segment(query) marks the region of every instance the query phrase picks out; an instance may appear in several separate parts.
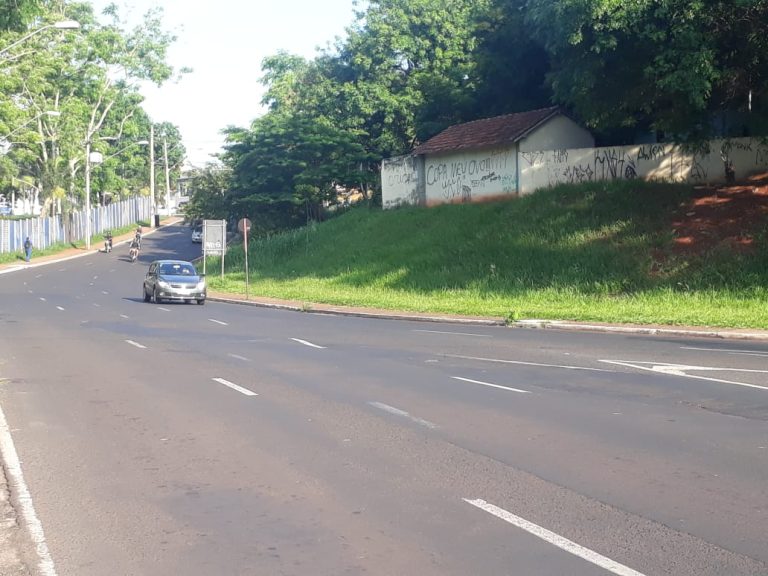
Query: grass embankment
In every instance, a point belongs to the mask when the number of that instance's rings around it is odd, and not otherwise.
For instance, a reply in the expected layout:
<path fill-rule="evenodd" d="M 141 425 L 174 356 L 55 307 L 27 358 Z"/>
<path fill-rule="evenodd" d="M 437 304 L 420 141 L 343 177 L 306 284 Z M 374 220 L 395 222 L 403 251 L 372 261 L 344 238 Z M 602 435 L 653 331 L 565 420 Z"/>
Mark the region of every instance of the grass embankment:
<path fill-rule="evenodd" d="M 85 249 L 85 240 L 80 240 L 72 243 L 62 242 L 56 243 L 42 250 L 33 246 L 33 259 L 45 256 L 57 254 L 73 248 Z M 12 263 L 24 260 L 24 253 L 21 249 L 20 251 L 8 253 L 0 253 L 0 264 Z M 114 238 L 132 232 L 139 226 L 147 227 L 149 224 L 145 222 L 141 222 L 111 230 Z M 104 235 L 101 233 L 91 236 L 91 247 L 95 249 L 104 247 Z"/>
<path fill-rule="evenodd" d="M 690 186 L 624 182 L 559 187 L 507 202 L 377 211 L 357 209 L 325 223 L 249 243 L 249 294 L 312 302 L 417 311 L 494 316 L 517 320 L 527 318 L 768 328 L 768 235 L 764 229 L 755 235 L 755 249 L 741 255 L 723 247 L 701 255 L 683 256 L 674 250 L 671 216 L 692 194 Z M 233 245 L 225 258 L 226 275 L 219 277 L 219 258 L 208 259 L 210 289 L 239 294 L 245 293 L 243 247 Z"/>

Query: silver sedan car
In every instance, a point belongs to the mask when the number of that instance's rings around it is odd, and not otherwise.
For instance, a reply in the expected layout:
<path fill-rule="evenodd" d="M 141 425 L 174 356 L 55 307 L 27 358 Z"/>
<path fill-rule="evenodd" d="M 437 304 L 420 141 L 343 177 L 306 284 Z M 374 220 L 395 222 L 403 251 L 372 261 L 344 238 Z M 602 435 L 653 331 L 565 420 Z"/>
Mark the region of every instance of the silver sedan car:
<path fill-rule="evenodd" d="M 207 288 L 204 275 L 198 273 L 194 265 L 188 261 L 174 260 L 156 260 L 150 264 L 148 271 L 143 282 L 143 301 L 159 303 L 164 300 L 182 301 L 190 303 L 194 300 L 200 305 L 204 305 L 207 295 Z"/>

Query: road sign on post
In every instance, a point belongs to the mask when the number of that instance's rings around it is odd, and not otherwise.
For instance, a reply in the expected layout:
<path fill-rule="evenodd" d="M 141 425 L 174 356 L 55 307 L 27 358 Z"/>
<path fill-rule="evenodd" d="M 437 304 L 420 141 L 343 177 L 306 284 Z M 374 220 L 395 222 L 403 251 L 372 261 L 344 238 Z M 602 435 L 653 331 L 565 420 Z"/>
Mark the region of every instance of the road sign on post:
<path fill-rule="evenodd" d="M 224 256 L 226 252 L 226 220 L 204 220 L 203 225 L 203 256 L 204 268 L 203 272 L 205 273 L 206 260 L 208 256 L 214 256 L 219 255 L 221 258 L 221 274 L 224 275 Z"/>
<path fill-rule="evenodd" d="M 241 218 L 238 223 L 238 229 L 243 235 L 244 242 L 245 276 L 245 289 L 246 301 L 249 296 L 248 292 L 249 282 L 248 255 L 248 234 L 251 228 L 251 221 L 247 218 Z"/>

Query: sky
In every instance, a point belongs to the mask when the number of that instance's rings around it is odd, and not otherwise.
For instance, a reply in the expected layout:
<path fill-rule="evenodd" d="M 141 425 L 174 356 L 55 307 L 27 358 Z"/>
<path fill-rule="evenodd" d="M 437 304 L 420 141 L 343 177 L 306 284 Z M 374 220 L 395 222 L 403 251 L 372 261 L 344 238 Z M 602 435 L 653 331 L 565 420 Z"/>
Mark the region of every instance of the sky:
<path fill-rule="evenodd" d="M 141 92 L 145 97 L 144 108 L 154 122 L 171 122 L 179 127 L 186 147 L 188 165 L 201 166 L 212 160 L 211 155 L 219 151 L 223 140 L 220 131 L 230 125 L 247 127 L 253 119 L 265 113 L 260 104 L 264 89 L 260 82 L 262 59 L 281 50 L 311 59 L 315 56 L 317 47 L 324 47 L 337 37 L 346 37 L 345 30 L 354 21 L 353 0 L 188 0 L 114 0 L 128 24 L 137 24 L 148 9 L 159 6 L 164 10 L 165 30 L 176 34 L 177 40 L 169 51 L 168 61 L 175 68 L 189 67 L 194 70 L 176 83 L 167 83 L 160 87 L 143 86 Z M 92 0 L 97 15 L 113 0 Z"/>

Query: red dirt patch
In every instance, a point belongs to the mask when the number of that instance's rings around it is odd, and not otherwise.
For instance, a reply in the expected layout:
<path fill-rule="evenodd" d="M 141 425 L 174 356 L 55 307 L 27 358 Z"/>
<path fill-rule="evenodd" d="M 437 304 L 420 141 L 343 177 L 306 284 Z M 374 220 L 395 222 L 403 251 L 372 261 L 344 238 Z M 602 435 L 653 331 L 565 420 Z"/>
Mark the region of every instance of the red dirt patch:
<path fill-rule="evenodd" d="M 692 198 L 679 208 L 673 219 L 672 224 L 675 236 L 674 251 L 679 254 L 688 256 L 703 255 L 719 246 L 728 247 L 737 252 L 745 252 L 754 248 L 754 234 L 763 230 L 768 223 L 768 172 L 751 176 L 746 181 L 731 185 L 697 187 Z"/>

